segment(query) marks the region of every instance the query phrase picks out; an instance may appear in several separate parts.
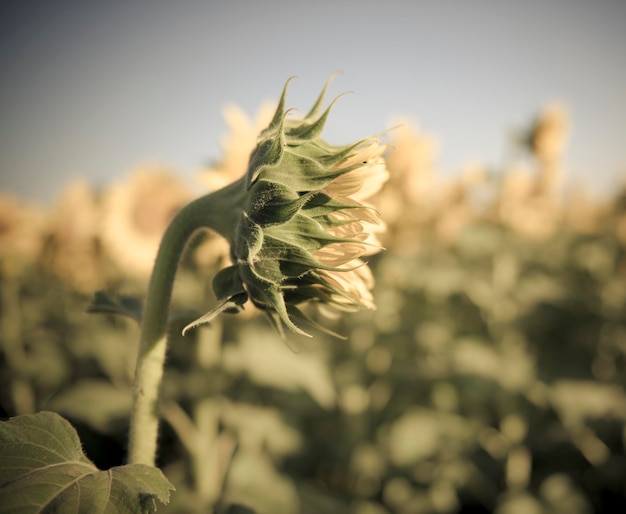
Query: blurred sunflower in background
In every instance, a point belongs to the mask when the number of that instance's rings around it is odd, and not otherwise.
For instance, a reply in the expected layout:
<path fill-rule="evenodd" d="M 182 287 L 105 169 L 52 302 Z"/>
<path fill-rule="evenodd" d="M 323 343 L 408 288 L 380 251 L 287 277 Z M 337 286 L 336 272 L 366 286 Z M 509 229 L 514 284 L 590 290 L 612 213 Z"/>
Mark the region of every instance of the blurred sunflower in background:
<path fill-rule="evenodd" d="M 246 172 L 250 155 L 256 145 L 258 135 L 265 128 L 272 118 L 276 106 L 274 102 L 267 101 L 261 105 L 254 120 L 250 119 L 240 107 L 234 104 L 229 104 L 224 108 L 222 113 L 228 128 L 228 134 L 221 139 L 222 157 L 214 163 L 201 170 L 198 177 L 201 184 L 210 192 L 220 189 L 243 176 Z"/>
<path fill-rule="evenodd" d="M 43 241 L 44 214 L 42 210 L 27 204 L 9 195 L 0 194 L 0 262 L 2 273 L 8 276 L 15 276 L 37 260 Z"/>
<path fill-rule="evenodd" d="M 174 172 L 166 168 L 155 166 L 146 166 L 135 169 L 127 180 L 112 185 L 103 193 L 102 204 L 101 236 L 104 250 L 121 273 L 140 280 L 146 279 L 152 270 L 161 238 L 173 215 L 191 200 L 192 192 L 178 177 Z"/>
<path fill-rule="evenodd" d="M 87 182 L 80 180 L 68 185 L 54 207 L 48 222 L 46 248 L 43 258 L 45 266 L 56 276 L 76 290 L 83 293 L 90 293 L 100 288 L 104 287 L 107 273 L 106 265 L 102 258 L 100 235 L 100 206 L 96 195 Z"/>

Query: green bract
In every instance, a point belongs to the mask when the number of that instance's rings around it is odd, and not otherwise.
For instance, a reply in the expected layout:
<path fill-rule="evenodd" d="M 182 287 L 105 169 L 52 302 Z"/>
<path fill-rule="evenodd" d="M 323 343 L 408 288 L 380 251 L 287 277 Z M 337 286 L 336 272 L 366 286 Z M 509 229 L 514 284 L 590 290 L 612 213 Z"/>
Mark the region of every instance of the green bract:
<path fill-rule="evenodd" d="M 367 265 L 357 257 L 376 250 L 377 246 L 369 242 L 366 226 L 378 224 L 378 216 L 372 208 L 351 197 L 372 174 L 381 173 L 386 176 L 381 147 L 376 139 L 366 139 L 344 146 L 330 145 L 320 137 L 334 101 L 322 112 L 322 106 L 328 83 L 307 115 L 300 119 L 289 118 L 285 106 L 287 81 L 272 120 L 267 128 L 261 132 L 249 160 L 247 172 L 239 181 L 214 194 L 226 207 L 221 233 L 230 241 L 232 265 L 219 272 L 213 281 L 213 289 L 220 303 L 218 307 L 190 325 L 186 329 L 208 321 L 222 311 L 239 311 L 248 300 L 267 313 L 281 333 L 283 324 L 295 332 L 305 334 L 292 319 L 307 319 L 295 305 L 312 300 L 348 311 L 374 305 L 360 294 L 369 290 L 371 280 Z M 349 287 L 340 274 L 352 274 L 348 280 L 363 282 L 363 287 Z"/>

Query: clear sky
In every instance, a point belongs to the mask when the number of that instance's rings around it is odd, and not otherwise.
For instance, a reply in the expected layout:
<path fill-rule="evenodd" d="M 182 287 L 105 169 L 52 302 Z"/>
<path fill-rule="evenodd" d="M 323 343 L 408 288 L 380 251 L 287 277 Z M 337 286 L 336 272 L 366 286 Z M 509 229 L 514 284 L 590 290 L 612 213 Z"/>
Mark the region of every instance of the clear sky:
<path fill-rule="evenodd" d="M 263 0 L 198 1 L 132 0 L 5 0 L 0 7 L 0 188 L 30 199 L 48 201 L 57 196 L 70 179 L 86 175 L 96 186 L 124 177 L 134 166 L 150 161 L 170 165 L 190 180 L 203 163 L 220 156 L 219 139 L 227 129 L 220 112 L 226 103 L 237 103 L 252 115 L 264 100 L 276 99 L 286 78 L 296 74 L 287 103 L 306 110 L 330 73 L 341 70 L 330 93 L 352 90 L 335 108 L 324 135 L 337 145 L 382 131 L 398 116 L 407 116 L 440 141 L 439 168 L 452 174 L 468 161 L 499 165 L 508 133 L 527 122 L 545 104 L 556 99 L 568 105 L 574 125 L 566 164 L 572 177 L 581 178 L 595 191 L 605 191 L 618 184 L 626 171 L 626 1 L 620 0 L 421 1 Z"/>

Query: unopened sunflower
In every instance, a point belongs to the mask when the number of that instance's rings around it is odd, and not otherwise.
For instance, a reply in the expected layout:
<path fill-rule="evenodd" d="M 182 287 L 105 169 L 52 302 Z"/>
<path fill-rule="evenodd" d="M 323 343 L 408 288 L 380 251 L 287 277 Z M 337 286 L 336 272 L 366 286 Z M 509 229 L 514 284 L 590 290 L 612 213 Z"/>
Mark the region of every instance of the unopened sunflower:
<path fill-rule="evenodd" d="M 309 320 L 297 306 L 309 302 L 344 311 L 375 308 L 371 292 L 373 277 L 362 257 L 381 250 L 375 234 L 384 228 L 378 213 L 365 201 L 378 191 L 388 176 L 383 157 L 384 146 L 374 137 L 343 146 L 330 145 L 320 136 L 333 104 L 321 111 L 328 83 L 308 114 L 298 119 L 290 117 L 285 107 L 286 84 L 271 122 L 259 135 L 249 158 L 246 173 L 242 178 L 206 198 L 224 207 L 223 215 L 213 227 L 229 241 L 232 265 L 218 272 L 212 284 L 220 305 L 190 325 L 186 329 L 210 320 L 222 311 L 239 311 L 248 300 L 267 313 L 280 332 L 284 325 L 296 333 L 305 334 L 293 320 Z"/>

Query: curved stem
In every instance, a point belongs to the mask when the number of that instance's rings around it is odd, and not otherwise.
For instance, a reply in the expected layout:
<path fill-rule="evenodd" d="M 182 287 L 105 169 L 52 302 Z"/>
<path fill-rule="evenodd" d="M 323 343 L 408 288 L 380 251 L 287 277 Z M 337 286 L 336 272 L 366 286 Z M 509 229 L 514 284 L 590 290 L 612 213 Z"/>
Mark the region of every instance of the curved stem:
<path fill-rule="evenodd" d="M 221 190 L 193 201 L 178 212 L 166 230 L 160 245 L 151 277 L 143 314 L 141 334 L 133 388 L 133 402 L 130 422 L 128 462 L 146 464 L 154 467 L 157 447 L 158 427 L 158 402 L 167 346 L 167 327 L 168 313 L 176 271 L 181 256 L 190 237 L 197 229 L 205 227 L 211 228 L 229 239 L 234 225 L 245 190 L 238 181 Z"/>

